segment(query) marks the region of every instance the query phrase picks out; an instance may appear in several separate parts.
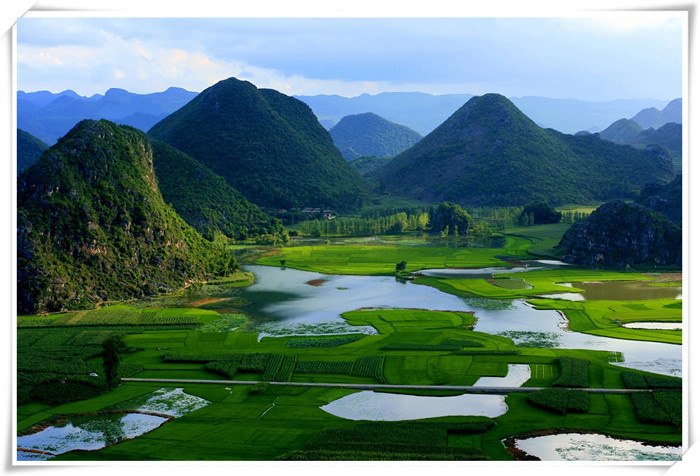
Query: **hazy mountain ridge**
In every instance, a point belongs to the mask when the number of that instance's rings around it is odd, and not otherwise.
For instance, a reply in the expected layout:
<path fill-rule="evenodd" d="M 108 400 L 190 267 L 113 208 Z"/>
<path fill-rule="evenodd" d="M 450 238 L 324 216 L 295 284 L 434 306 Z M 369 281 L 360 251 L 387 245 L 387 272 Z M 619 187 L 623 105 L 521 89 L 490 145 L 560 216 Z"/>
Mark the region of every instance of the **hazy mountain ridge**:
<path fill-rule="evenodd" d="M 656 129 L 667 123 L 682 123 L 682 100 L 678 98 L 671 101 L 661 110 L 654 107 L 647 108 L 640 111 L 633 117 L 631 119 L 645 129 L 652 128 Z"/>
<path fill-rule="evenodd" d="M 198 94 L 179 88 L 172 87 L 162 92 L 146 94 L 135 94 L 119 88 L 112 88 L 103 95 L 94 95 L 90 97 L 81 96 L 70 90 L 55 94 L 45 91 L 30 93 L 17 91 L 17 116 L 18 126 L 50 145 L 54 143 L 82 119 L 105 119 L 138 128 L 145 131 L 168 114 L 180 108 Z"/>
<path fill-rule="evenodd" d="M 470 100 L 439 127 L 411 148 L 401 154 L 375 174 L 389 191 L 429 202 L 451 201 L 464 205 L 516 205 L 544 199 L 553 204 L 582 203 L 619 197 L 634 197 L 649 181 L 669 181 L 674 176 L 670 159 L 664 151 L 653 147 L 643 151 L 601 140 L 595 135 L 581 136 L 565 135 L 553 130 L 540 128 L 502 95 L 488 94 Z"/>
<path fill-rule="evenodd" d="M 21 129 L 17 129 L 17 175 L 18 175 L 31 166 L 43 153 L 49 147 L 44 142 L 25 131 Z"/>
<path fill-rule="evenodd" d="M 258 89 L 249 82 L 228 78 L 206 89 L 185 106 L 158 123 L 148 132 L 154 137 L 168 143 L 199 161 L 223 177 L 249 200 L 258 205 L 273 208 L 285 208 L 315 206 L 333 207 L 343 210 L 357 207 L 362 199 L 364 183 L 360 175 L 348 165 L 334 145 L 329 134 L 319 123 L 309 107 L 300 101 L 273 90 Z"/>
<path fill-rule="evenodd" d="M 425 136 L 443 122 L 473 96 L 472 94 L 456 94 L 434 95 L 422 93 L 386 92 L 374 95 L 365 94 L 351 98 L 335 95 L 295 96 L 308 104 L 325 127 L 330 129 L 343 117 L 348 115 L 372 112 L 388 120 L 408 127 Z M 641 109 L 651 107 L 664 107 L 668 101 L 652 99 L 628 99 L 604 101 L 589 101 L 573 99 L 563 99 L 532 96 L 510 98 L 512 102 L 531 119 L 544 127 L 552 128 L 564 133 L 575 133 L 581 130 L 596 132 L 621 117 L 630 117 Z"/>
<path fill-rule="evenodd" d="M 361 114 L 346 116 L 329 131 L 334 143 L 346 160 L 369 156 L 382 157 L 392 157 L 412 146 L 422 138 L 420 134 L 407 127 L 389 121 L 373 113 L 365 113 Z"/>
<path fill-rule="evenodd" d="M 150 142 L 145 134 L 133 128 L 118 126 L 108 121 L 84 120 L 77 125 L 18 178 L 18 238 L 18 311 L 22 313 L 90 308 L 100 301 L 128 299 L 173 290 L 213 272 L 226 271 L 233 263 L 180 218 L 171 207 L 166 205 L 159 191 L 153 166 Z"/>

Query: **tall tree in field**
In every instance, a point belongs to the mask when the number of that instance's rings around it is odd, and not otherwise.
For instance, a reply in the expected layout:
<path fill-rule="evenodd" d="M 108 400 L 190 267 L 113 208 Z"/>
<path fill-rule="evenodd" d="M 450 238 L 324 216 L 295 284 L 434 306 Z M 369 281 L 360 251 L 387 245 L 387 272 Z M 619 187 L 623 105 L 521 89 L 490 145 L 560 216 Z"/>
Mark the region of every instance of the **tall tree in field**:
<path fill-rule="evenodd" d="M 126 347 L 120 336 L 112 336 L 104 341 L 102 345 L 103 347 L 103 364 L 107 385 L 110 390 L 114 388 L 119 383 L 119 365 L 121 360 L 120 353 L 124 352 Z"/>

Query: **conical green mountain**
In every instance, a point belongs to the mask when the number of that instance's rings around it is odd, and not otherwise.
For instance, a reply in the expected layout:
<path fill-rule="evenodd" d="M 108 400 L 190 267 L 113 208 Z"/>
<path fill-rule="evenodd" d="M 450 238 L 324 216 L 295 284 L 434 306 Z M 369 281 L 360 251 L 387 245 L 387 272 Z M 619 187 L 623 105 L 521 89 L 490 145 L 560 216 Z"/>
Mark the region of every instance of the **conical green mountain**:
<path fill-rule="evenodd" d="M 616 121 L 599 133 L 601 139 L 608 140 L 620 144 L 626 144 L 643 132 L 643 128 L 638 124 L 632 120 L 628 119 L 621 119 Z"/>
<path fill-rule="evenodd" d="M 140 297 L 174 289 L 212 273 L 227 271 L 234 263 L 182 220 L 161 196 L 153 168 L 150 141 L 144 133 L 129 127 L 118 126 L 110 122 L 85 120 L 79 123 L 20 177 L 18 181 L 18 311 L 22 313 L 88 308 L 101 301 Z"/>
<path fill-rule="evenodd" d="M 421 135 L 409 128 L 389 121 L 373 113 L 368 113 L 345 116 L 329 131 L 334 143 L 345 159 L 349 161 L 356 158 L 369 156 L 384 157 L 392 157 L 409 148 L 421 139 Z"/>
<path fill-rule="evenodd" d="M 27 132 L 21 129 L 17 129 L 17 174 L 19 175 L 36 161 L 48 147 L 44 142 Z"/>
<path fill-rule="evenodd" d="M 280 208 L 322 206 L 345 210 L 360 205 L 364 180 L 343 159 L 328 133 L 319 123 L 309 107 L 298 100 L 269 89 L 258 89 L 251 83 L 232 78 L 222 81 L 205 90 L 186 105 L 155 125 L 148 133 L 188 154 L 214 171 L 251 201 L 261 206 Z"/>
<path fill-rule="evenodd" d="M 389 192 L 433 202 L 449 201 L 465 205 L 520 205 L 536 201 L 546 201 L 551 204 L 582 203 L 620 197 L 634 197 L 647 182 L 671 180 L 674 175 L 670 158 L 658 147 L 643 151 L 601 140 L 596 136 L 572 136 L 539 127 L 519 110 L 506 98 L 497 94 L 487 94 L 470 100 L 435 130 L 411 148 L 400 154 L 375 174 Z"/>
<path fill-rule="evenodd" d="M 172 204 L 178 214 L 190 225 L 206 238 L 212 240 L 216 233 L 221 233 L 230 238 L 239 239 L 266 234 L 280 234 L 283 230 L 281 222 L 265 213 L 257 206 L 251 203 L 221 177 L 193 158 L 161 141 L 151 140 L 153 152 L 153 163 L 161 192 L 166 203 Z"/>

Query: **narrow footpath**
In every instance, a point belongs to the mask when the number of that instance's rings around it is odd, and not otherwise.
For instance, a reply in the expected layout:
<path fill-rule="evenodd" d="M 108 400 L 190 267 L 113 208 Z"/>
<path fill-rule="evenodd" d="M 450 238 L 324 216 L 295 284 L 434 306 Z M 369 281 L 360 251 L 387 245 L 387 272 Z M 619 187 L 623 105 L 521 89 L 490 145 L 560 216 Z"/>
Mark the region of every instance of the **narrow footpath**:
<path fill-rule="evenodd" d="M 519 392 L 524 393 L 533 392 L 554 387 L 506 387 L 484 386 L 457 386 L 435 385 L 405 385 L 371 384 L 332 383 L 310 382 L 265 382 L 271 385 L 290 386 L 313 387 L 345 388 L 363 390 L 391 390 L 395 389 L 410 390 L 444 390 L 468 393 L 503 394 Z M 215 384 L 238 385 L 255 385 L 264 381 L 215 380 L 195 379 L 170 379 L 148 378 L 122 378 L 121 382 L 145 382 L 175 384 Z M 596 388 L 569 388 L 573 390 L 582 390 L 592 393 L 625 394 L 639 392 L 651 392 L 651 389 L 618 389 Z"/>

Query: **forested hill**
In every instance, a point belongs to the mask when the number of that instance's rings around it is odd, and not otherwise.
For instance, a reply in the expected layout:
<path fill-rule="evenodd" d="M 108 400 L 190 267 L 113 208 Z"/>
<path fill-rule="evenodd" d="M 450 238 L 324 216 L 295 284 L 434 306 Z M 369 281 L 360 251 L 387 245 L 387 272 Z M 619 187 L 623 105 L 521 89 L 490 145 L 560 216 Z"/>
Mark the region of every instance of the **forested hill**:
<path fill-rule="evenodd" d="M 145 134 L 130 127 L 118 126 L 105 120 L 98 121 L 86 120 L 78 124 L 18 178 L 17 244 L 18 252 L 18 313 L 27 313 L 88 308 L 103 300 L 120 300 L 173 290 L 209 274 L 229 270 L 235 263 L 189 226 L 162 199 L 153 168 L 150 142 Z"/>
<path fill-rule="evenodd" d="M 34 163 L 43 153 L 48 147 L 48 145 L 39 139 L 27 132 L 21 129 L 17 129 L 17 175 L 21 173 Z"/>
<path fill-rule="evenodd" d="M 360 175 L 347 164 L 333 143 L 329 134 L 319 123 L 309 107 L 300 101 L 273 90 L 259 89 L 249 82 L 228 78 L 205 90 L 186 105 L 155 125 L 149 132 L 152 136 L 169 144 L 193 157 L 226 179 L 228 183 L 257 205 L 274 208 L 311 207 L 323 206 L 343 210 L 355 208 L 362 202 L 364 182 Z"/>
<path fill-rule="evenodd" d="M 381 157 L 392 157 L 412 146 L 422 138 L 420 134 L 405 126 L 391 122 L 373 113 L 367 113 L 346 116 L 329 131 L 334 143 L 347 161 L 360 157 L 372 156 Z"/>
<path fill-rule="evenodd" d="M 216 233 L 221 233 L 232 239 L 242 239 L 258 235 L 283 233 L 281 222 L 265 213 L 257 206 L 251 203 L 221 177 L 217 175 L 201 163 L 161 141 L 152 140 L 153 162 L 160 189 L 166 203 L 172 204 L 178 214 L 207 239 L 213 239 Z"/>
<path fill-rule="evenodd" d="M 517 205 L 537 201 L 545 201 L 551 204 L 583 203 L 636 196 L 645 184 L 651 182 L 667 182 L 675 176 L 670 158 L 662 149 L 655 147 L 639 150 L 602 140 L 595 135 L 572 136 L 539 127 L 519 110 L 506 98 L 497 94 L 487 94 L 470 100 L 430 134 L 377 171 L 376 177 L 389 192 L 432 202 L 449 201 L 465 205 Z"/>

